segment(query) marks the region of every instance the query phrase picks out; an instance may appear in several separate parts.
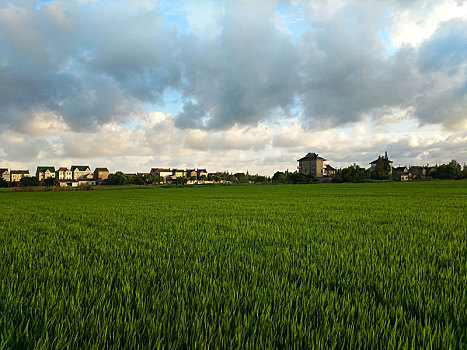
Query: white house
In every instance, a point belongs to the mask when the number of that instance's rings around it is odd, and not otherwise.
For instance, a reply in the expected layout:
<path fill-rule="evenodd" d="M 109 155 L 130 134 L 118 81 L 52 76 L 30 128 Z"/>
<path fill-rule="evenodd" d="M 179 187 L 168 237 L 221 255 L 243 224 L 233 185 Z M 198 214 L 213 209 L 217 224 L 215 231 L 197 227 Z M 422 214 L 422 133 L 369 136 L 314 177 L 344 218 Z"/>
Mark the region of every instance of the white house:
<path fill-rule="evenodd" d="M 57 170 L 57 175 L 56 177 L 60 180 L 72 180 L 73 178 L 73 172 L 69 169 L 65 167 L 62 167 Z"/>
<path fill-rule="evenodd" d="M 78 181 L 81 180 L 93 180 L 93 174 L 89 166 L 78 166 L 72 165 L 71 170 L 73 174 L 73 179 Z"/>

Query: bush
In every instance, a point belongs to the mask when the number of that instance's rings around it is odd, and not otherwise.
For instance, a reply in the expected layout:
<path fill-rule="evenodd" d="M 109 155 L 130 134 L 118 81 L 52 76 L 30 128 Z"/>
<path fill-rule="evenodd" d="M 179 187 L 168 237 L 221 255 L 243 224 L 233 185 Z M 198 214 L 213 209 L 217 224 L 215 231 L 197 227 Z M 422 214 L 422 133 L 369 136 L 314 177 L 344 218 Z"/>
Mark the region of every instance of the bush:
<path fill-rule="evenodd" d="M 24 187 L 39 186 L 39 181 L 37 177 L 22 177 L 20 181 L 21 186 Z"/>

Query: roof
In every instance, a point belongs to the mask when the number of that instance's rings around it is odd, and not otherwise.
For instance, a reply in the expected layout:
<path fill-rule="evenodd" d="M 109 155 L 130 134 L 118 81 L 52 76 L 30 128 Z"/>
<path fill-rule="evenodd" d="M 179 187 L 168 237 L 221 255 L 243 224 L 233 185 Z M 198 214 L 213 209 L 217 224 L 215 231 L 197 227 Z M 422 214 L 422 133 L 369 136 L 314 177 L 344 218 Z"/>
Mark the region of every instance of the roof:
<path fill-rule="evenodd" d="M 375 160 L 369 163 L 370 164 L 376 164 L 377 163 L 379 159 L 385 159 L 383 157 L 379 156 L 378 159 Z M 393 163 L 392 161 L 388 159 L 388 162 Z"/>
<path fill-rule="evenodd" d="M 8 169 L 6 168 L 0 168 L 0 174 L 5 173 L 3 172 L 8 172 Z"/>
<path fill-rule="evenodd" d="M 317 159 L 325 161 L 327 160 L 323 158 L 318 156 L 318 154 L 309 152 L 306 156 L 302 158 L 297 160 L 297 161 L 312 160 L 317 160 Z"/>
<path fill-rule="evenodd" d="M 38 166 L 37 169 L 38 174 L 40 172 L 44 172 L 48 170 L 51 172 L 55 172 L 55 167 L 51 166 Z"/>
<path fill-rule="evenodd" d="M 186 169 L 186 172 L 190 172 L 197 171 L 195 169 Z"/>
<path fill-rule="evenodd" d="M 185 172 L 185 170 L 179 169 L 173 169 L 173 172 Z"/>
<path fill-rule="evenodd" d="M 333 166 L 327 165 L 326 164 L 326 169 L 329 170 L 335 170 L 335 168 L 331 167 Z"/>
<path fill-rule="evenodd" d="M 88 166 L 78 166 L 74 165 L 71 167 L 71 171 L 75 171 L 76 169 L 80 171 L 87 171 L 85 170 L 89 169 L 91 168 Z"/>
<path fill-rule="evenodd" d="M 396 166 L 395 171 L 400 172 L 398 171 L 403 171 L 408 170 L 407 167 L 403 166 L 401 167 L 397 167 Z"/>
<path fill-rule="evenodd" d="M 155 171 L 164 172 L 171 172 L 173 171 L 169 168 L 153 168 L 152 167 L 151 172 L 157 172 Z"/>
<path fill-rule="evenodd" d="M 110 171 L 106 168 L 96 168 L 95 171 L 102 172 L 108 172 Z"/>
<path fill-rule="evenodd" d="M 57 170 L 60 171 L 69 171 L 69 169 L 65 167 L 61 167 Z"/>
<path fill-rule="evenodd" d="M 29 174 L 29 170 L 11 170 L 11 172 L 9 173 L 14 174 Z"/>
<path fill-rule="evenodd" d="M 196 171 L 201 172 L 207 172 L 207 170 L 205 169 L 199 169 Z"/>

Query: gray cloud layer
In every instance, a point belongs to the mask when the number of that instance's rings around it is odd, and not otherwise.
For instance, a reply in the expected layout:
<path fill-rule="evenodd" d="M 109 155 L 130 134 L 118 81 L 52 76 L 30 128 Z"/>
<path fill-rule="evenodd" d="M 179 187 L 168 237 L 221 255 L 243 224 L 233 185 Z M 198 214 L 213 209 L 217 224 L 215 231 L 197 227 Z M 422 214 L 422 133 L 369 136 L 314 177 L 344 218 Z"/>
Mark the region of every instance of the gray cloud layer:
<path fill-rule="evenodd" d="M 421 124 L 437 123 L 449 128 L 465 127 L 467 108 L 467 21 L 458 19 L 442 23 L 432 36 L 417 47 L 406 45 L 389 51 L 380 33 L 389 23 L 387 11 L 417 11 L 417 7 L 396 2 L 391 5 L 353 1 L 347 2 L 335 11 L 306 8 L 304 17 L 309 29 L 302 35 L 293 35 L 282 25 L 274 2 L 228 2 L 214 24 L 220 31 L 208 39 L 199 33 L 180 30 L 176 24 L 167 24 L 157 7 L 148 5 L 143 1 L 101 1 L 91 2 L 53 1 L 37 9 L 36 1 L 2 1 L 0 8 L 0 124 L 18 129 L 37 111 L 58 113 L 73 130 L 89 130 L 110 121 L 124 123 L 144 111 L 144 104 L 162 105 L 164 90 L 169 89 L 181 92 L 183 107 L 174 124 L 180 128 L 227 129 L 235 124 L 254 125 L 261 121 L 275 121 L 285 115 L 298 114 L 303 125 L 330 127 L 355 122 L 369 115 L 376 119 L 381 118 L 394 108 L 409 109 Z"/>

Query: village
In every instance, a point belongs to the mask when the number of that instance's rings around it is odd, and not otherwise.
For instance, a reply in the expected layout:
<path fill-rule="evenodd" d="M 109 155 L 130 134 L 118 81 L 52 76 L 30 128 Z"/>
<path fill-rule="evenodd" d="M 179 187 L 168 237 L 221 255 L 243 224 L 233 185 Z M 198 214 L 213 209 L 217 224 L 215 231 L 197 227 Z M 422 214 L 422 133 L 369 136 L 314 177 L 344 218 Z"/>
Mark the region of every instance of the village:
<path fill-rule="evenodd" d="M 387 180 L 400 181 L 406 181 L 430 178 L 430 173 L 437 168 L 433 166 L 405 166 L 393 167 L 393 161 L 390 161 L 386 153 L 384 156 L 380 156 L 375 160 L 369 163 L 370 167 L 366 170 L 371 173 L 378 170 L 378 167 L 382 167 Z M 305 174 L 313 174 L 323 182 L 333 182 L 332 180 L 342 176 L 341 172 L 330 165 L 324 164 L 327 160 L 315 153 L 308 153 L 306 156 L 298 160 L 298 172 Z M 383 169 L 386 165 L 387 169 Z"/>
<path fill-rule="evenodd" d="M 69 168 L 61 167 L 57 169 L 53 166 L 38 166 L 34 177 L 28 170 L 10 170 L 6 168 L 0 168 L 0 180 L 12 187 L 19 186 L 34 186 L 41 185 L 67 187 L 94 186 L 102 184 L 126 184 L 124 179 L 137 179 L 133 181 L 125 180 L 130 184 L 160 183 L 171 184 L 201 184 L 247 182 L 270 182 L 271 178 L 258 175 L 251 176 L 247 173 L 235 173 L 222 172 L 208 173 L 206 169 L 189 169 L 151 168 L 149 172 L 141 172 L 130 174 L 118 172 L 112 175 L 106 167 L 97 167 L 93 172 L 88 165 L 74 165 Z M 393 167 L 393 163 L 386 154 L 369 163 L 369 168 L 365 169 L 355 165 L 342 169 L 337 169 L 326 163 L 327 159 L 311 152 L 298 160 L 297 171 L 292 173 L 287 170 L 282 173 L 277 171 L 272 178 L 272 182 L 285 182 L 276 180 L 280 174 L 285 178 L 293 174 L 310 177 L 315 182 L 346 182 L 343 178 L 346 170 L 351 169 L 361 170 L 369 177 L 376 173 L 376 179 L 399 181 L 405 181 L 431 179 L 438 168 L 437 166 L 405 166 Z M 303 183 L 298 180 L 290 183 Z"/>

